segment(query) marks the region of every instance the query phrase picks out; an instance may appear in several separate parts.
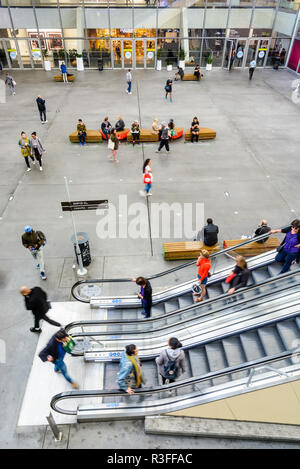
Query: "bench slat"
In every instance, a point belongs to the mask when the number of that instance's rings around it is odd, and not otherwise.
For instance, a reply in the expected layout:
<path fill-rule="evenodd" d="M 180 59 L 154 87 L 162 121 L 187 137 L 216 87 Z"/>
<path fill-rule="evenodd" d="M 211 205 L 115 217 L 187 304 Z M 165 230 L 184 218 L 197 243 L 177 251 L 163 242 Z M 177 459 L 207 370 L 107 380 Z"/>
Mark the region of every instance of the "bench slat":
<path fill-rule="evenodd" d="M 255 241 L 240 247 L 234 250 L 235 253 L 246 256 L 254 256 L 277 248 L 280 244 L 280 240 L 276 237 L 269 237 L 265 243 L 259 243 Z M 224 248 L 233 247 L 245 241 L 244 239 L 236 239 L 234 240 L 226 240 L 222 243 Z"/>
<path fill-rule="evenodd" d="M 188 241 L 186 242 L 181 242 L 163 243 L 163 251 L 165 260 L 195 259 L 198 258 L 201 250 L 205 249 L 211 253 L 219 251 L 219 245 L 217 244 L 213 246 L 206 246 L 203 242 L 199 241 Z"/>

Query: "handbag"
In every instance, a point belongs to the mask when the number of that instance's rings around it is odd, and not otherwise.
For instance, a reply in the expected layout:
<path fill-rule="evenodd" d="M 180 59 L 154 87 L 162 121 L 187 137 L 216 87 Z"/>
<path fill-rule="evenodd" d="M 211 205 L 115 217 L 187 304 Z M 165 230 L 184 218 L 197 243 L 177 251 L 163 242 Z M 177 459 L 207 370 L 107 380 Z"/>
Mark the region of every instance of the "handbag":
<path fill-rule="evenodd" d="M 115 145 L 113 141 L 110 139 L 108 141 L 108 147 L 109 149 L 114 150 Z"/>
<path fill-rule="evenodd" d="M 12 82 L 13 87 L 17 86 L 16 85 L 16 83 L 13 79 Z"/>
<path fill-rule="evenodd" d="M 150 184 L 152 182 L 152 178 L 151 174 L 147 173 L 145 173 L 144 176 L 144 183 L 146 184 Z"/>
<path fill-rule="evenodd" d="M 284 245 L 282 244 L 276 248 L 276 250 L 278 253 L 282 251 L 284 247 Z"/>
<path fill-rule="evenodd" d="M 65 352 L 71 354 L 73 349 L 74 349 L 75 345 L 76 345 L 72 337 L 70 336 L 69 335 L 69 340 L 65 342 L 63 342 L 62 346 Z"/>
<path fill-rule="evenodd" d="M 236 275 L 236 273 L 233 273 L 231 274 L 226 278 L 225 283 L 227 284 L 231 282 Z"/>

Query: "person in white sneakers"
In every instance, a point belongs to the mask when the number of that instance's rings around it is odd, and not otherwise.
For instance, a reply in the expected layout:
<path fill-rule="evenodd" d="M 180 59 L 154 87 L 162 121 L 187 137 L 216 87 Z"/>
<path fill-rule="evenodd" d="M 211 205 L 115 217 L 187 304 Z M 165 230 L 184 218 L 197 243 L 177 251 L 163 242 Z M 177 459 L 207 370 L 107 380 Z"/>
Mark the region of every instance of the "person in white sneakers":
<path fill-rule="evenodd" d="M 132 84 L 132 76 L 131 71 L 129 68 L 126 75 L 126 79 L 127 81 L 128 87 L 126 91 L 128 94 L 132 94 L 131 90 Z"/>
<path fill-rule="evenodd" d="M 151 159 L 146 159 L 143 166 L 144 182 L 145 185 L 144 194 L 147 198 L 147 196 L 152 196 L 152 194 L 150 191 L 150 190 L 152 186 L 152 182 L 153 178 L 152 173 L 152 164 Z"/>
<path fill-rule="evenodd" d="M 48 122 L 46 118 L 46 109 L 45 100 L 39 95 L 38 94 L 36 101 L 40 115 L 40 119 L 42 124 L 46 123 Z"/>
<path fill-rule="evenodd" d="M 42 231 L 35 231 L 31 226 L 27 225 L 24 229 L 24 232 L 22 236 L 22 243 L 25 248 L 29 250 L 34 259 L 37 263 L 36 268 L 40 270 L 40 273 L 42 280 L 46 280 L 44 260 L 43 252 L 43 248 L 46 243 L 46 237 Z"/>
<path fill-rule="evenodd" d="M 29 139 L 24 131 L 21 132 L 21 137 L 18 143 L 19 146 L 21 150 L 21 154 L 22 154 L 25 160 L 27 167 L 27 172 L 31 171 L 31 169 L 29 161 L 29 156 L 31 159 L 33 164 L 35 164 L 35 161 L 33 155 L 32 157 L 31 148 L 31 143 Z"/>
<path fill-rule="evenodd" d="M 31 137 L 32 137 L 31 142 L 31 151 L 36 160 L 39 162 L 40 170 L 41 171 L 43 170 L 42 165 L 42 154 L 45 153 L 45 150 L 42 144 L 40 139 L 37 137 L 36 132 L 32 132 Z"/>

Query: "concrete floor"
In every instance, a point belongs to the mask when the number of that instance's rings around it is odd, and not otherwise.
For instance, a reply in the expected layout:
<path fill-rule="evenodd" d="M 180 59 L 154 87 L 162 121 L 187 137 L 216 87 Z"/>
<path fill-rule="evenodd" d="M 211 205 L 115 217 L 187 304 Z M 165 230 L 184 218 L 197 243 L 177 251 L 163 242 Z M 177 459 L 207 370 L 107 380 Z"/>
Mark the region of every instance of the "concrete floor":
<path fill-rule="evenodd" d="M 53 439 L 47 427 L 17 428 L 18 417 L 38 338 L 29 332 L 32 322 L 31 313 L 25 310 L 18 288 L 25 283 L 30 286 L 41 285 L 48 293 L 51 301 L 70 301 L 70 288 L 74 282 L 72 267 L 74 260 L 70 214 L 61 212 L 60 202 L 66 200 L 63 175 L 70 179 L 71 200 L 106 199 L 116 204 L 119 194 L 127 194 L 128 203 L 143 202 L 147 214 L 154 202 L 203 202 L 205 217 L 212 216 L 220 228 L 220 240 L 251 234 L 262 217 L 266 217 L 272 227 L 279 227 L 300 216 L 297 169 L 300 138 L 299 129 L 300 106 L 292 102 L 292 83 L 296 76 L 286 71 L 256 70 L 252 83 L 248 81 L 247 71 L 208 71 L 200 83 L 174 83 L 173 103 L 164 101 L 164 86 L 168 73 L 142 70 L 134 73 L 133 94 L 129 97 L 125 92 L 125 71 L 78 72 L 74 84 L 53 83 L 52 72 L 36 71 L 13 72 L 18 87 L 16 96 L 7 96 L 7 104 L 1 104 L 0 215 L 0 249 L 1 327 L 0 338 L 6 344 L 6 364 L 0 364 L 0 448 L 53 448 Z M 92 144 L 82 148 L 69 142 L 68 135 L 75 130 L 77 119 L 82 117 L 88 128 L 97 129 L 107 114 L 113 124 L 120 113 L 128 126 L 137 118 L 143 127 L 150 128 L 154 116 L 164 121 L 174 117 L 176 126 L 189 127 L 193 116 L 198 115 L 201 126 L 217 129 L 217 140 L 198 144 L 184 143 L 183 139 L 173 143 L 171 155 L 155 154 L 156 144 L 146 144 L 134 147 L 122 143 L 119 152 L 120 163 L 117 167 L 107 159 L 107 146 Z M 161 244 L 167 239 L 147 237 L 143 239 L 98 239 L 96 228 L 100 217 L 94 212 L 76 213 L 77 229 L 89 233 L 93 261 L 89 269 L 89 277 L 127 277 L 141 273 L 151 274 L 175 265 L 163 261 Z M 294 445 L 210 439 L 148 436 L 143 433 L 142 421 L 65 426 L 63 447 L 104 447 L 127 448 L 132 444 L 126 434 L 133 432 L 138 436 L 130 440 L 142 448 L 172 447 L 191 448 L 235 448 L 290 447 Z M 48 242 L 45 250 L 47 282 L 41 281 L 30 256 L 22 246 L 20 238 L 25 224 L 30 224 L 46 233 Z M 17 144 L 22 129 L 29 134 L 36 129 L 46 149 L 43 174 L 34 169 L 28 174 Z M 152 158 L 154 176 L 153 195 L 150 201 L 140 198 L 138 192 L 142 187 L 142 163 L 148 157 Z M 37 93 L 46 98 L 48 124 L 41 126 L 35 100 Z M 125 220 L 118 217 L 122 226 Z"/>

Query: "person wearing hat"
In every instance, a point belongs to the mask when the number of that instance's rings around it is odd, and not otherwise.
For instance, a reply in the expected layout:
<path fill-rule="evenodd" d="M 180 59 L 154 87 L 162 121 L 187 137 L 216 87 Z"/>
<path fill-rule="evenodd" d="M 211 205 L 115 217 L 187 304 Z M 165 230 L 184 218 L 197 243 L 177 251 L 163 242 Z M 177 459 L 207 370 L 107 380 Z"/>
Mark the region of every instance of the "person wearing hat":
<path fill-rule="evenodd" d="M 77 383 L 73 381 L 71 377 L 68 374 L 67 368 L 64 362 L 64 358 L 66 353 L 65 346 L 70 342 L 71 338 L 64 329 L 60 329 L 56 334 L 54 334 L 46 346 L 39 354 L 40 359 L 44 362 L 48 361 L 49 362 L 54 364 L 54 371 L 57 373 L 61 373 L 67 381 L 71 384 L 73 388 L 78 389 L 79 387 Z"/>
<path fill-rule="evenodd" d="M 39 323 L 42 319 L 54 326 L 61 327 L 61 324 L 51 319 L 47 315 L 47 313 L 51 307 L 50 302 L 47 301 L 47 294 L 40 287 L 36 287 L 30 288 L 27 286 L 22 286 L 20 289 L 20 294 L 24 297 L 26 309 L 31 310 L 34 316 L 34 327 L 30 328 L 30 332 L 42 332 Z"/>
<path fill-rule="evenodd" d="M 44 265 L 43 246 L 45 245 L 46 241 L 45 235 L 40 231 L 35 231 L 31 226 L 27 225 L 24 229 L 24 232 L 22 236 L 22 243 L 25 248 L 29 250 L 33 257 L 36 261 L 38 260 L 36 267 L 40 269 L 40 274 L 42 279 L 46 281 L 45 269 Z"/>
<path fill-rule="evenodd" d="M 168 153 L 169 153 L 170 149 L 169 148 L 169 141 L 170 131 L 168 127 L 166 122 L 162 122 L 161 125 L 161 138 L 158 150 L 156 150 L 156 153 L 159 153 L 164 146 L 165 146 Z"/>

